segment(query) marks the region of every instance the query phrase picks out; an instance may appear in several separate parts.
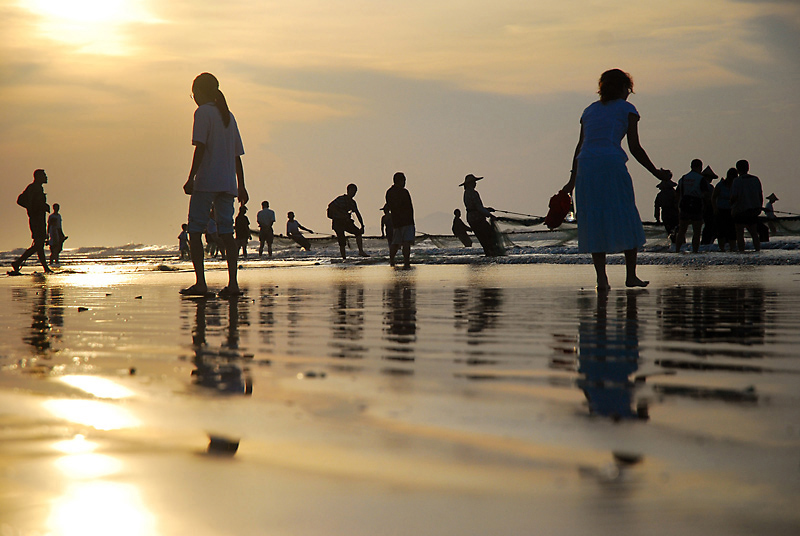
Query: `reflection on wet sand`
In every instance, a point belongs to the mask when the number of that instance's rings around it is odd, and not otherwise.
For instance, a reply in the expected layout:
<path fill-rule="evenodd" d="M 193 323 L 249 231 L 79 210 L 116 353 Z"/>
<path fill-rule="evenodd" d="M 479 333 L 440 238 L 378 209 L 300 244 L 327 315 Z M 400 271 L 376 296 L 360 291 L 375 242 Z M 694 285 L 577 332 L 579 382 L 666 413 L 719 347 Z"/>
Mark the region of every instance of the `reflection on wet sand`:
<path fill-rule="evenodd" d="M 36 297 L 32 299 L 31 327 L 27 334 L 23 336 L 23 341 L 32 347 L 34 353 L 39 357 L 47 358 L 52 350 L 52 341 L 61 337 L 61 329 L 64 324 L 64 301 L 62 288 L 55 286 L 49 286 L 42 282 L 31 289 L 16 289 L 13 295 L 15 300 L 23 302 L 28 301 L 28 292 L 35 292 Z"/>
<path fill-rule="evenodd" d="M 350 284 L 343 282 L 337 285 L 332 311 L 331 320 L 332 337 L 329 345 L 332 349 L 330 356 L 335 358 L 346 359 L 362 359 L 368 351 L 367 347 L 361 342 L 364 336 L 365 312 L 364 313 L 365 300 L 364 287 L 360 284 Z"/>
<path fill-rule="evenodd" d="M 659 293 L 659 303 L 661 327 L 660 335 L 663 340 L 691 341 L 697 343 L 731 343 L 739 345 L 758 345 L 764 342 L 767 322 L 766 303 L 768 295 L 764 288 L 755 286 L 740 288 L 731 287 L 679 286 L 662 289 Z"/>
<path fill-rule="evenodd" d="M 579 326 L 578 371 L 581 376 L 577 385 L 583 390 L 591 414 L 603 416 L 617 420 L 631 418 L 648 419 L 648 411 L 646 403 L 640 400 L 634 409 L 634 397 L 636 386 L 632 377 L 639 367 L 639 327 L 637 302 L 641 290 L 626 291 L 625 298 L 614 301 L 611 318 L 609 318 L 609 296 L 607 292 L 598 292 L 593 312 L 589 300 L 581 300 L 581 320 Z"/>
<path fill-rule="evenodd" d="M 398 275 L 388 286 L 383 289 L 383 328 L 382 332 L 384 341 L 382 358 L 393 363 L 381 369 L 382 374 L 401 377 L 412 376 L 415 371 L 411 368 L 402 366 L 402 362 L 411 365 L 416 361 L 417 321 L 417 293 L 416 284 L 413 274 Z"/>
<path fill-rule="evenodd" d="M 455 288 L 453 297 L 455 328 L 460 331 L 466 328 L 467 336 L 467 343 L 471 345 L 478 345 L 485 341 L 487 332 L 497 327 L 498 321 L 502 314 L 503 298 L 503 290 L 499 288 L 485 288 Z"/>
<path fill-rule="evenodd" d="M 240 312 L 240 303 L 238 299 L 220 301 L 202 298 L 186 301 L 195 305 L 195 321 L 192 332 L 192 347 L 194 351 L 193 363 L 196 369 L 192 371 L 193 383 L 202 387 L 209 388 L 221 393 L 251 395 L 253 390 L 252 380 L 244 363 L 244 356 L 239 350 L 239 324 L 242 318 L 247 318 L 247 303 L 244 299 Z M 212 349 L 207 342 L 207 331 L 209 326 L 219 327 L 226 337 L 218 350 Z M 222 303 L 227 305 L 228 319 L 227 328 L 223 327 Z"/>
<path fill-rule="evenodd" d="M 688 357 L 667 357 L 656 360 L 655 364 L 670 372 L 690 371 L 698 374 L 702 383 L 704 374 L 727 373 L 758 373 L 771 372 L 768 368 L 729 361 L 743 359 L 751 360 L 764 358 L 763 346 L 766 339 L 766 328 L 769 322 L 766 303 L 776 295 L 759 286 L 732 287 L 710 286 L 681 287 L 662 289 L 659 295 L 660 338 L 666 341 L 683 343 L 669 349 L 674 353 L 682 354 Z M 673 383 L 654 386 L 655 392 L 662 396 L 674 396 L 737 403 L 753 404 L 758 402 L 759 396 L 753 386 L 737 389 L 692 383 L 687 385 Z M 711 347 L 709 343 L 725 344 L 724 349 Z"/>

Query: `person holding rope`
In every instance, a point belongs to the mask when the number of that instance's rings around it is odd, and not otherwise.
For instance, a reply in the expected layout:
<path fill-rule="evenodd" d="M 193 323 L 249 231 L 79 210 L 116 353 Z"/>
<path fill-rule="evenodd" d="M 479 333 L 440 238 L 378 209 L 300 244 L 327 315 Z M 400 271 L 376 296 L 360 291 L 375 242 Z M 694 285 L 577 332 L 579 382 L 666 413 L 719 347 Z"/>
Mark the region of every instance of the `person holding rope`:
<path fill-rule="evenodd" d="M 484 207 L 479 194 L 476 189 L 476 183 L 483 178 L 468 174 L 463 182 L 459 185 L 464 187 L 463 201 L 467 212 L 467 222 L 470 227 L 483 248 L 485 255 L 490 257 L 503 255 L 504 251 L 498 243 L 497 238 L 491 225 L 490 221 L 494 219 L 492 213 L 495 209 L 488 207 Z"/>

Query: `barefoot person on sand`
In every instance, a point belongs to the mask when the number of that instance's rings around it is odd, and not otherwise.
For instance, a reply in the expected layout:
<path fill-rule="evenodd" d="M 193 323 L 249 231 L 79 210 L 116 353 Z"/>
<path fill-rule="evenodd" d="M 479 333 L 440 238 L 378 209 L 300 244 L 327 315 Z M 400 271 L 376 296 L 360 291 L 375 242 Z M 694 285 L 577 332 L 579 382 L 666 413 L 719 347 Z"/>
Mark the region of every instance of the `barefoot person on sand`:
<path fill-rule="evenodd" d="M 202 73 L 194 81 L 192 87 L 193 97 L 198 107 L 194 115 L 192 140 L 195 150 L 189 175 L 183 191 L 190 196 L 189 217 L 190 253 L 196 276 L 196 284 L 180 291 L 182 295 L 203 296 L 208 294 L 204 271 L 202 235 L 206 230 L 212 207 L 215 212 L 218 231 L 225 248 L 229 280 L 228 285 L 219 292 L 220 297 L 232 297 L 240 294 L 237 278 L 238 248 L 234 239 L 234 198 L 238 197 L 240 204 L 245 205 L 248 200 L 241 157 L 244 153 L 243 145 L 234 116 L 229 110 L 226 100 L 215 77 L 209 73 Z"/>
<path fill-rule="evenodd" d="M 562 190 L 569 194 L 575 190 L 579 245 L 579 252 L 591 252 L 597 277 L 597 289 L 603 291 L 610 289 L 606 271 L 606 254 L 624 252 L 626 264 L 626 287 L 644 287 L 649 283 L 637 277 L 637 249 L 645 244 L 644 230 L 635 202 L 632 180 L 626 166 L 627 156 L 621 146 L 622 139 L 627 135 L 629 151 L 639 163 L 659 180 L 669 180 L 672 175 L 670 171 L 656 168 L 640 143 L 638 132 L 639 112 L 626 98 L 634 91 L 631 76 L 617 68 L 603 73 L 599 81 L 600 100 L 587 107 L 582 114 L 580 136 L 574 155 L 570 179 Z"/>
<path fill-rule="evenodd" d="M 33 175 L 33 180 L 18 197 L 17 204 L 26 209 L 29 220 L 29 225 L 33 242 L 30 247 L 23 252 L 21 256 L 12 262 L 12 270 L 7 271 L 9 275 L 20 275 L 20 268 L 29 257 L 35 253 L 46 274 L 52 272 L 47 263 L 44 250 L 45 243 L 47 239 L 47 229 L 45 216 L 50 210 L 43 187 L 48 181 L 46 173 L 43 169 L 36 169 Z"/>

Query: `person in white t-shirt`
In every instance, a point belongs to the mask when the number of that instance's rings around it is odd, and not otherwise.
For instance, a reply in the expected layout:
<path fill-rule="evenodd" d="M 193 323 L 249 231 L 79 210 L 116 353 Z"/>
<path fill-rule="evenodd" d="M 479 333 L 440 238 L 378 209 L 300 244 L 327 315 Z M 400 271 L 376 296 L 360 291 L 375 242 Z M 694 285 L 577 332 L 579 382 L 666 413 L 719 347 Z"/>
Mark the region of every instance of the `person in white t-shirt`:
<path fill-rule="evenodd" d="M 215 212 L 219 235 L 225 247 L 229 278 L 228 285 L 219 292 L 220 297 L 234 297 L 240 294 L 237 277 L 238 253 L 234 236 L 234 198 L 238 198 L 241 205 L 246 204 L 249 198 L 245 185 L 244 172 L 241 157 L 244 153 L 243 145 L 236 121 L 228 106 L 217 79 L 209 73 L 201 73 L 193 82 L 192 89 L 193 97 L 198 107 L 194 114 L 192 140 L 195 150 L 188 178 L 183 188 L 185 193 L 190 195 L 189 218 L 190 252 L 196 276 L 196 284 L 180 291 L 182 295 L 203 296 L 208 295 L 208 288 L 205 280 L 202 235 L 206 228 L 212 207 Z"/>
<path fill-rule="evenodd" d="M 274 239 L 274 234 L 273 225 L 276 220 L 275 212 L 269 208 L 269 202 L 265 200 L 261 203 L 262 209 L 257 214 L 257 221 L 260 230 L 259 235 L 259 256 L 260 258 L 263 254 L 264 245 L 266 241 L 268 252 L 268 256 L 272 258 L 272 247 Z"/>
<path fill-rule="evenodd" d="M 299 231 L 304 230 L 313 234 L 312 230 L 301 225 L 295 218 L 295 213 L 291 211 L 287 213 L 287 221 L 286 228 L 287 236 L 290 238 L 307 251 L 311 250 L 310 244 L 309 240 Z"/>

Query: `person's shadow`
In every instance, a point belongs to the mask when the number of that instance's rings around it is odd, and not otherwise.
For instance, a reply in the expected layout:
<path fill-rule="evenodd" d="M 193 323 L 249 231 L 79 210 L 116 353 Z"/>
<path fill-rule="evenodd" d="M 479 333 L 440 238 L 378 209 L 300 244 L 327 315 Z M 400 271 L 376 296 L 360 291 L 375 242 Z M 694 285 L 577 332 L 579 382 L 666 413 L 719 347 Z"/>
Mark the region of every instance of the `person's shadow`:
<path fill-rule="evenodd" d="M 609 294 L 598 292 L 595 311 L 590 310 L 588 301 L 583 303 L 579 328 L 578 371 L 582 377 L 577 381 L 587 400 L 590 414 L 606 417 L 616 420 L 629 419 L 648 419 L 648 408 L 644 401 L 635 404 L 636 383 L 632 377 L 639 367 L 639 328 L 637 300 L 642 290 L 628 290 L 624 297 L 616 300 L 609 316 Z"/>

